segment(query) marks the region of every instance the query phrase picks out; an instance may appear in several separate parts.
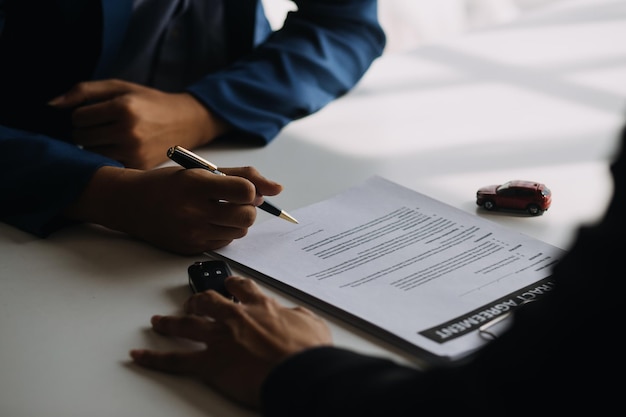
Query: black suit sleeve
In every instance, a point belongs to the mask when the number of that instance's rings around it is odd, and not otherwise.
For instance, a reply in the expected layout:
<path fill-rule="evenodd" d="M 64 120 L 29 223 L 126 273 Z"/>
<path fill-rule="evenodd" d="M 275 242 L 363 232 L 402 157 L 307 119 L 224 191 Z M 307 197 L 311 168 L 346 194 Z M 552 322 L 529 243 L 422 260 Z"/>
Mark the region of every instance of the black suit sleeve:
<path fill-rule="evenodd" d="M 264 416 L 298 416 L 302 417 L 317 416 L 398 416 L 398 407 L 407 408 L 414 398 L 413 392 L 420 392 L 422 373 L 415 369 L 397 364 L 389 360 L 362 355 L 343 349 L 331 347 L 322 347 L 307 351 L 289 359 L 274 371 L 264 386 Z"/>

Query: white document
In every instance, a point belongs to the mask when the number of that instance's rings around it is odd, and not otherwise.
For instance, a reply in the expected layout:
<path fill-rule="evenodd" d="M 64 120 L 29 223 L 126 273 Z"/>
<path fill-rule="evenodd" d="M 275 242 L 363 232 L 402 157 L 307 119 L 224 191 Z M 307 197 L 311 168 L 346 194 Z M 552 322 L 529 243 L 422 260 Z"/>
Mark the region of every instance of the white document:
<path fill-rule="evenodd" d="M 293 224 L 277 218 L 253 226 L 246 237 L 212 253 L 227 260 L 257 278 L 367 330 L 425 358 L 451 360 L 460 358 L 474 351 L 488 341 L 478 328 L 508 313 L 521 304 L 551 291 L 555 286 L 550 279 L 551 269 L 564 254 L 563 250 L 461 210 L 379 177 L 374 177 L 327 200 L 291 212 L 301 224 Z"/>

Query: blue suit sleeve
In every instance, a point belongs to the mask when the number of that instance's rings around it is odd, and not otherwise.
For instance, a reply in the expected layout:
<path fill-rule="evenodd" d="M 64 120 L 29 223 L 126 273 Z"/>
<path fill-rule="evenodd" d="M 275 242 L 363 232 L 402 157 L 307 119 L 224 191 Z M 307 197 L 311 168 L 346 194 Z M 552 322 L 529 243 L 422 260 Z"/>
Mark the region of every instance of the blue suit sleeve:
<path fill-rule="evenodd" d="M 290 122 L 314 113 L 333 100 L 347 93 L 361 78 L 374 60 L 382 54 L 387 39 L 378 21 L 376 0 L 295 0 L 298 10 L 289 13 L 282 28 L 272 33 L 256 46 L 253 51 L 225 69 L 207 76 L 187 89 L 216 114 L 234 126 L 239 132 L 268 143 Z M 257 18 L 257 33 L 260 26 Z"/>
<path fill-rule="evenodd" d="M 119 163 L 91 152 L 83 150 L 75 145 L 38 134 L 0 126 L 0 175 L 1 181 L 0 204 L 0 220 L 27 232 L 43 237 L 64 226 L 71 223 L 60 214 L 64 208 L 78 198 L 96 170 L 103 166 L 121 166 Z"/>

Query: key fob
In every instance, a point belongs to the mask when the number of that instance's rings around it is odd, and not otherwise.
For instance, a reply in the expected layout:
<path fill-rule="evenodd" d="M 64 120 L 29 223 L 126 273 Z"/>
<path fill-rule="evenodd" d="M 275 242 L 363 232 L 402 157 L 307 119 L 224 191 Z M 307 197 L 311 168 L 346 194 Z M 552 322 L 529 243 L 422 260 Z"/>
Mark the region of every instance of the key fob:
<path fill-rule="evenodd" d="M 188 267 L 189 285 L 192 292 L 197 293 L 212 289 L 223 295 L 225 297 L 234 300 L 234 298 L 226 289 L 224 283 L 225 278 L 233 274 L 232 273 L 227 263 L 220 260 L 211 260 L 207 261 L 198 261 Z"/>

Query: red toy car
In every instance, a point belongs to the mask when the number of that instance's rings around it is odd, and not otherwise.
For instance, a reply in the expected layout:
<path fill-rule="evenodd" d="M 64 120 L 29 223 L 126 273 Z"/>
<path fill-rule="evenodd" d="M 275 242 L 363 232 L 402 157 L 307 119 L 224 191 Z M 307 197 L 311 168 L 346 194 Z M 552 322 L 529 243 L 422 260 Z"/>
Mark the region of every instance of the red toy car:
<path fill-rule="evenodd" d="M 491 185 L 480 188 L 476 194 L 476 204 L 488 210 L 501 209 L 524 210 L 534 216 L 543 214 L 550 207 L 552 194 L 550 190 L 543 184 L 537 182 L 521 180 L 512 180 L 500 185 Z"/>

